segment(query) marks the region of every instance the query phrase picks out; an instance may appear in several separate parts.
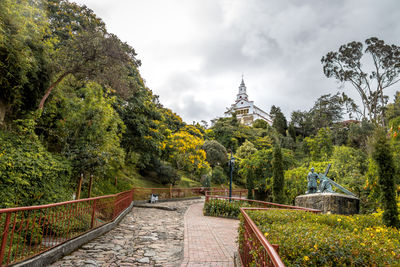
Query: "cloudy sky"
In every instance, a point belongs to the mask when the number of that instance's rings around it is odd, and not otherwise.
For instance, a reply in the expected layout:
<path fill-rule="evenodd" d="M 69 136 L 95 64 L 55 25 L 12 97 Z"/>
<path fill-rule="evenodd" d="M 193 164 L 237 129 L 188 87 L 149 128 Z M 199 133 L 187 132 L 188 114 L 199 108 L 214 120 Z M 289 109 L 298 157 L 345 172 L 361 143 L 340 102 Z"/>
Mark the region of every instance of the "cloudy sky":
<path fill-rule="evenodd" d="M 279 106 L 288 117 L 293 110 L 305 110 L 310 108 L 318 97 L 324 94 L 337 92 L 340 85 L 335 80 L 326 78 L 322 72 L 321 57 L 330 51 L 337 50 L 340 45 L 353 41 L 362 41 L 373 36 L 383 39 L 386 43 L 400 45 L 400 2 L 395 0 L 337 0 L 333 1 L 329 0 L 72 0 L 80 4 L 85 4 L 104 20 L 109 31 L 114 33 L 134 47 L 142 64 L 140 71 L 147 84 L 160 99 L 163 104 L 177 113 L 187 122 L 209 120 L 221 115 L 234 102 L 243 73 L 250 100 L 254 100 L 256 105 L 268 112 L 272 104 Z M 342 89 L 349 95 L 358 101 L 358 96 L 353 88 L 347 86 Z M 386 93 L 392 97 L 397 87 Z"/>

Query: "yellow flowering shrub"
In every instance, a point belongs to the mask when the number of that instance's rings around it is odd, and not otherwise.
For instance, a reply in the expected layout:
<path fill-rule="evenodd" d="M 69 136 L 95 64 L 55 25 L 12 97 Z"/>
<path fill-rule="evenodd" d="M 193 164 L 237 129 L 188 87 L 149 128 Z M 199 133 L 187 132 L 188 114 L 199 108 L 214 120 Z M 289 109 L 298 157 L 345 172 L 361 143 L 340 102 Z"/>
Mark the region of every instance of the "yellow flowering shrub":
<path fill-rule="evenodd" d="M 400 230 L 386 227 L 381 222 L 381 214 L 344 216 L 344 215 L 315 214 L 302 211 L 290 210 L 269 210 L 265 211 L 247 211 L 249 215 L 267 238 L 270 243 L 279 245 L 279 255 L 287 266 L 400 266 Z M 243 237 L 239 236 L 239 247 L 241 247 L 240 241 Z M 241 229 L 243 226 L 243 218 L 241 218 Z M 243 230 L 239 230 L 240 235 L 243 235 Z"/>

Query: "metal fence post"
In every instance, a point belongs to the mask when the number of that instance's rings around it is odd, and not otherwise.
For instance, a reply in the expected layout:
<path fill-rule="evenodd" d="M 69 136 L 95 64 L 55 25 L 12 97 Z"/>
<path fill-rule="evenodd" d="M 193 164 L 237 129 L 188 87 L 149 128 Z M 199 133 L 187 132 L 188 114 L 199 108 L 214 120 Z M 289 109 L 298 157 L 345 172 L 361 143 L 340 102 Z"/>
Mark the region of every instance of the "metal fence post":
<path fill-rule="evenodd" d="M 93 205 L 91 217 L 91 228 L 94 228 L 94 224 L 95 214 L 96 204 L 97 200 L 96 198 L 93 202 Z"/>
<path fill-rule="evenodd" d="M 0 266 L 3 266 L 2 261 L 3 263 L 4 254 L 7 241 L 8 235 L 9 225 L 11 216 L 11 212 L 8 212 L 6 215 L 6 219 L 4 227 L 3 235 L 1 244 L 0 253 Z"/>

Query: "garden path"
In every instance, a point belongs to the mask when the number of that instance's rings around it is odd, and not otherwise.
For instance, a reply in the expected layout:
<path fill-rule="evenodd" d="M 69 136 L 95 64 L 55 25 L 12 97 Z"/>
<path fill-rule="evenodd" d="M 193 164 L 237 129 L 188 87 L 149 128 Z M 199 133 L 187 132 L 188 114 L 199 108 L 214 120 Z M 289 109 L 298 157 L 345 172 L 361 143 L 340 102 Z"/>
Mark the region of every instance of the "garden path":
<path fill-rule="evenodd" d="M 234 254 L 237 250 L 237 245 L 236 241 L 238 233 L 239 220 L 204 216 L 202 210 L 204 203 L 198 203 L 190 206 L 185 215 L 185 245 L 184 258 L 181 267 L 229 267 L 234 266 Z"/>
<path fill-rule="evenodd" d="M 141 208 L 135 207 L 125 217 L 116 228 L 84 245 L 79 249 L 50 265 L 55 267 L 74 266 L 94 267 L 105 266 L 189 266 L 233 266 L 233 253 L 237 250 L 235 241 L 237 234 L 238 221 L 234 220 L 203 216 L 202 211 L 204 200 L 186 200 L 188 201 L 167 202 L 147 205 L 155 205 L 168 208 L 170 210 Z"/>

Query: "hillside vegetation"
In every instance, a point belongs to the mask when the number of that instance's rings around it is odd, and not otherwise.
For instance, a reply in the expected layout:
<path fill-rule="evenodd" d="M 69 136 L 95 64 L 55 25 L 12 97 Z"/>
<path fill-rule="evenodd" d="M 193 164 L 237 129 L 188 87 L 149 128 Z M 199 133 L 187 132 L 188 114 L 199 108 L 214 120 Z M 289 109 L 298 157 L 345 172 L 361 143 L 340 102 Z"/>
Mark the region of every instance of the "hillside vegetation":
<path fill-rule="evenodd" d="M 22 1 L 2 0 L 0 6 L 0 208 L 40 204 L 88 196 L 89 178 L 93 175 L 92 196 L 118 192 L 133 187 L 188 186 L 228 186 L 230 171 L 229 163 L 230 153 L 234 156 L 233 183 L 237 186 L 249 188 L 249 198 L 293 204 L 295 197 L 305 192 L 307 187 L 306 176 L 312 166 L 319 173 L 324 172 L 327 165 L 333 163 L 328 176 L 361 198 L 362 212 L 369 213 L 379 208 L 392 209 L 391 215 L 396 216 L 394 202 L 400 189 L 400 93 L 390 102 L 383 89 L 396 83 L 400 72 L 399 47 L 386 45 L 376 37 L 366 40 L 367 48 L 356 42 L 342 46 L 338 52 L 330 52 L 322 59 L 325 76 L 344 82 L 359 78 L 360 84 L 353 84 L 359 93 L 370 85 L 370 79 L 378 82 L 378 90 L 371 90 L 362 100 L 363 107 L 359 107 L 344 92 L 319 96 L 310 110 L 293 111 L 288 121 L 278 106 L 272 106 L 270 112 L 272 124 L 257 119 L 252 126 L 241 125 L 235 114 L 230 117 L 216 119 L 210 128 L 206 122 L 186 124 L 175 112 L 165 107 L 147 86 L 139 71 L 141 62 L 133 48 L 108 31 L 104 22 L 91 9 L 64 0 Z M 349 68 L 360 66 L 361 56 L 372 54 L 383 69 L 378 73 L 360 73 Z M 342 59 L 350 64 L 338 65 Z"/>

